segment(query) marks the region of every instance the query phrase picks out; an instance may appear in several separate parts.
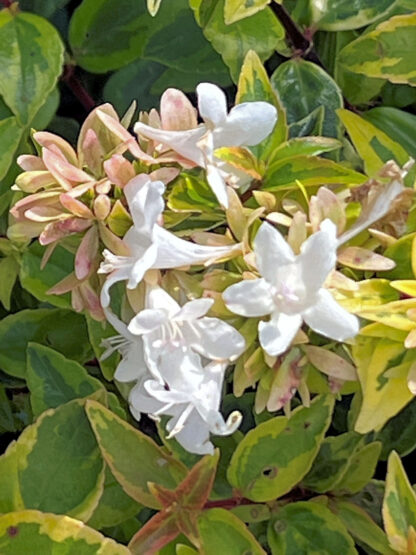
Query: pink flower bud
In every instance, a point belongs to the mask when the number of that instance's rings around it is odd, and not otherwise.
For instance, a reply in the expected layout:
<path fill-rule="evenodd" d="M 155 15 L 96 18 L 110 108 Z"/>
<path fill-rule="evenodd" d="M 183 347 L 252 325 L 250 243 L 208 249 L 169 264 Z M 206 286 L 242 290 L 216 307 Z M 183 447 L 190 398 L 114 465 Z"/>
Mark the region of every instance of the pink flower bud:
<path fill-rule="evenodd" d="M 111 182 L 121 188 L 125 185 L 135 176 L 135 172 L 132 164 L 125 158 L 119 154 L 115 154 L 109 159 L 104 162 L 104 168 L 107 175 Z"/>
<path fill-rule="evenodd" d="M 90 273 L 97 258 L 99 246 L 99 240 L 97 227 L 93 226 L 85 234 L 77 250 L 75 257 L 75 274 L 78 280 L 84 280 Z"/>
<path fill-rule="evenodd" d="M 46 170 L 46 167 L 40 157 L 32 155 L 22 155 L 17 158 L 18 165 L 24 170 L 27 171 L 39 171 Z"/>
<path fill-rule="evenodd" d="M 185 94 L 178 90 L 173 88 L 169 88 L 162 94 L 160 105 L 160 111 L 162 128 L 166 130 L 187 130 L 197 127 L 197 115 L 195 109 Z"/>
<path fill-rule="evenodd" d="M 78 162 L 77 156 L 74 150 L 70 144 L 61 137 L 46 131 L 42 131 L 34 133 L 34 138 L 37 143 L 42 147 L 55 152 L 60 152 L 66 159 L 70 164 L 77 166 Z"/>
<path fill-rule="evenodd" d="M 92 129 L 88 129 L 85 135 L 82 147 L 83 159 L 87 165 L 96 176 L 100 176 L 102 171 L 102 165 L 105 154 L 101 145 L 98 139 L 96 132 Z"/>

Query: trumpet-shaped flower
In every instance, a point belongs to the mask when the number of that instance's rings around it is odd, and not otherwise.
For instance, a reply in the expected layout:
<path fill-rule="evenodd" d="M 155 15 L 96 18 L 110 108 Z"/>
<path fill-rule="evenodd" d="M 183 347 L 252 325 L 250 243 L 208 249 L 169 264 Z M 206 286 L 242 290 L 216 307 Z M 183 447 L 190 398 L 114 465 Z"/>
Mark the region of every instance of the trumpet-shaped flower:
<path fill-rule="evenodd" d="M 135 132 L 143 137 L 157 141 L 167 146 L 185 158 L 206 169 L 208 182 L 219 201 L 224 207 L 228 208 L 228 198 L 225 180 L 226 168 L 221 161 L 215 158 L 215 149 L 225 146 L 252 146 L 258 144 L 270 134 L 276 122 L 277 114 L 275 107 L 265 102 L 250 102 L 237 105 L 228 113 L 225 93 L 218 87 L 209 83 L 200 83 L 197 88 L 199 113 L 204 121 L 203 125 L 183 131 L 160 129 L 138 122 L 135 127 Z"/>
<path fill-rule="evenodd" d="M 181 307 L 167 292 L 158 287 L 149 287 L 147 293 L 146 304 L 147 308 L 138 313 L 131 321 L 127 329 L 133 335 L 142 337 L 148 366 L 154 375 L 160 375 L 164 377 L 163 368 L 165 364 L 170 365 L 172 354 L 179 349 L 180 353 L 188 353 L 188 363 L 198 368 L 200 357 L 191 355 L 197 353 L 208 359 L 215 360 L 234 360 L 241 354 L 245 346 L 245 341 L 241 334 L 228 324 L 219 319 L 206 316 L 214 301 L 206 298 L 197 299 L 188 302 Z"/>
<path fill-rule="evenodd" d="M 105 249 L 104 253 L 104 260 L 100 268 L 99 273 L 110 273 L 102 289 L 101 300 L 103 306 L 107 307 L 110 302 L 109 289 L 114 283 L 124 280 L 128 280 L 127 287 L 132 289 L 136 287 L 143 277 L 146 271 L 150 269 L 167 269 L 202 263 L 230 255 L 234 251 L 240 249 L 239 245 L 212 247 L 214 246 L 203 246 L 178 238 L 172 233 L 164 229 L 159 223 L 164 206 L 163 194 L 165 187 L 161 181 L 152 181 L 145 173 L 137 176 L 128 183 L 124 189 L 133 221 L 133 226 L 129 229 L 124 238 L 124 243 L 128 251 L 128 255 L 118 256 Z"/>
<path fill-rule="evenodd" d="M 164 378 L 163 384 L 158 380 L 149 380 L 140 382 L 131 390 L 129 401 L 132 412 L 138 420 L 141 412 L 145 412 L 158 419 L 162 415 L 172 416 L 166 425 L 170 437 L 175 437 L 182 446 L 191 453 L 204 454 L 213 453 L 213 446 L 209 439 L 210 433 L 218 435 L 228 435 L 233 433 L 241 423 L 241 414 L 236 411 L 230 414 L 225 422 L 219 410 L 223 380 L 227 362 L 214 361 L 203 367 L 195 368 L 194 362 L 189 360 L 189 354 L 176 349 L 161 370 Z"/>
<path fill-rule="evenodd" d="M 257 266 L 262 277 L 257 279 L 242 281 L 227 288 L 223 294 L 226 305 L 231 311 L 248 317 L 271 316 L 269 321 L 259 323 L 259 336 L 260 344 L 267 353 L 273 356 L 281 354 L 287 349 L 304 321 L 316 332 L 339 341 L 346 340 L 359 332 L 358 320 L 339 305 L 323 285 L 330 272 L 335 268 L 337 243 L 335 224 L 326 218 L 322 223 L 319 231 L 313 234 L 302 244 L 299 255 L 295 256 L 291 248 L 278 231 L 268 223 L 263 223 L 255 237 L 254 248 Z"/>

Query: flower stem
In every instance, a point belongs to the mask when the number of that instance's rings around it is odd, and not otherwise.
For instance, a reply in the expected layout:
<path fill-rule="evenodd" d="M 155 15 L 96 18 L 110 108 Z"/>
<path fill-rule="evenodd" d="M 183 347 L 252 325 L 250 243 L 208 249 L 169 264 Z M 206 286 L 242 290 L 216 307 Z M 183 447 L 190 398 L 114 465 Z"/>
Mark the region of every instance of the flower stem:
<path fill-rule="evenodd" d="M 243 498 L 230 498 L 222 500 L 214 501 L 207 501 L 204 506 L 204 509 L 217 508 L 226 508 L 230 509 L 238 506 L 245 505 L 249 505 L 255 503 L 249 499 Z"/>
<path fill-rule="evenodd" d="M 66 65 L 63 73 L 62 80 L 69 88 L 73 94 L 84 108 L 88 112 L 95 108 L 96 104 L 94 100 L 90 95 L 84 86 L 75 74 L 75 67 L 72 65 Z"/>

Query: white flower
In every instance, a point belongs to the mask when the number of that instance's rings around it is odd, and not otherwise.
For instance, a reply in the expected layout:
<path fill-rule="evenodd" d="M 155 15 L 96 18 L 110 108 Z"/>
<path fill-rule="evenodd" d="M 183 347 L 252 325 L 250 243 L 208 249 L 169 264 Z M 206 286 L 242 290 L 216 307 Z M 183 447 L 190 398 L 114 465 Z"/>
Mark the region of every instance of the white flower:
<path fill-rule="evenodd" d="M 157 380 L 150 380 L 138 383 L 131 391 L 129 399 L 131 411 L 138 420 L 141 412 L 147 412 L 157 419 L 162 415 L 167 415 L 172 417 L 167 424 L 168 437 L 175 437 L 182 446 L 190 452 L 198 454 L 213 454 L 213 446 L 209 439 L 210 433 L 218 435 L 228 435 L 233 433 L 241 423 L 241 414 L 235 410 L 225 422 L 219 410 L 223 379 L 227 363 L 216 361 L 210 363 L 206 366 L 195 369 L 193 362 L 189 363 L 187 355 L 177 349 L 173 353 L 170 363 L 163 370 L 164 384 Z"/>
<path fill-rule="evenodd" d="M 107 358 L 115 351 L 119 351 L 122 356 L 121 360 L 117 367 L 114 376 L 115 379 L 121 382 L 128 382 L 140 380 L 146 377 L 152 377 L 148 370 L 145 360 L 143 342 L 142 338 L 129 332 L 127 325 L 117 318 L 113 312 L 107 309 L 105 313 L 107 319 L 114 328 L 120 334 L 115 336 L 104 339 L 101 344 L 107 349 L 101 357 L 101 361 Z"/>
<path fill-rule="evenodd" d="M 227 115 L 227 104 L 225 95 L 221 89 L 215 85 L 208 83 L 201 83 L 197 87 L 199 113 L 204 121 L 202 125 L 195 128 L 183 131 L 174 131 L 159 129 L 140 123 L 135 124 L 135 133 L 164 144 L 184 157 L 207 170 L 207 178 L 208 182 L 221 205 L 228 208 L 228 198 L 225 180 L 226 172 L 224 172 L 225 167 L 214 155 L 215 149 L 225 146 L 252 146 L 258 144 L 270 134 L 276 122 L 277 112 L 274 106 L 265 102 L 249 102 L 236 105 Z"/>
<path fill-rule="evenodd" d="M 166 269 L 202 263 L 229 255 L 232 251 L 240 249 L 240 245 L 222 246 L 218 247 L 208 246 L 202 246 L 179 238 L 158 224 L 164 207 L 163 193 L 166 186 L 160 181 L 151 181 L 147 175 L 141 174 L 132 179 L 124 188 L 133 222 L 133 226 L 127 232 L 123 240 L 129 252 L 129 256 L 120 256 L 112 254 L 109 250 L 103 250 L 104 260 L 100 267 L 99 273 L 110 273 L 104 284 L 101 293 L 101 303 L 103 307 L 108 307 L 110 303 L 109 289 L 114 283 L 124 280 L 128 280 L 127 287 L 134 289 L 142 279 L 146 271 L 150 269 Z"/>
<path fill-rule="evenodd" d="M 273 356 L 283 353 L 288 347 L 304 321 L 314 331 L 338 341 L 342 341 L 357 334 L 359 327 L 357 318 L 346 311 L 336 302 L 329 291 L 323 287 L 326 278 L 335 267 L 337 243 L 336 226 L 327 218 L 321 224 L 320 231 L 313 234 L 302 244 L 300 254 L 296 257 L 289 245 L 278 231 L 268 223 L 262 224 L 255 238 L 254 249 L 257 266 L 262 277 L 258 279 L 242 281 L 226 289 L 223 295 L 226 305 L 231 311 L 249 317 L 271 315 L 269 322 L 259 322 L 259 336 L 260 344 L 267 353 Z"/>
<path fill-rule="evenodd" d="M 132 334 L 143 338 L 144 350 L 148 367 L 154 375 L 161 375 L 163 379 L 165 365 L 170 366 L 172 354 L 177 350 L 188 355 L 187 362 L 195 367 L 199 367 L 200 355 L 208 359 L 221 361 L 228 360 L 234 360 L 244 351 L 245 343 L 243 336 L 231 326 L 219 319 L 205 316 L 211 307 L 214 301 L 210 299 L 202 298 L 190 301 L 181 307 L 168 293 L 159 287 L 148 287 L 146 295 L 146 308 L 140 312 L 133 318 L 128 326 L 128 331 Z"/>

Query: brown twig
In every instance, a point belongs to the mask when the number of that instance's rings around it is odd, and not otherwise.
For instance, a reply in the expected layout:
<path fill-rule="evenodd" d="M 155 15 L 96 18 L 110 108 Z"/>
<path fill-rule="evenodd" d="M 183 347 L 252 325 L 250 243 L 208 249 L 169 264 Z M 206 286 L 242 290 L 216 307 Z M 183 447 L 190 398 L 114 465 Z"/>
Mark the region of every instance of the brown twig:
<path fill-rule="evenodd" d="M 313 46 L 313 42 L 303 34 L 286 9 L 282 6 L 273 1 L 272 0 L 270 7 L 285 30 L 288 39 L 297 54 L 305 60 L 314 63 L 326 71 L 327 71 L 319 56 Z M 343 98 L 345 107 L 350 110 L 356 112 L 356 108 L 344 97 Z"/>
<path fill-rule="evenodd" d="M 84 108 L 88 112 L 95 108 L 96 105 L 95 102 L 88 92 L 84 86 L 75 74 L 75 66 L 71 65 L 65 65 L 64 72 L 62 77 L 62 81 L 69 87 L 73 94 Z"/>
<path fill-rule="evenodd" d="M 254 502 L 248 499 L 244 498 L 230 498 L 222 500 L 214 501 L 207 501 L 204 506 L 204 509 L 219 508 L 226 508 L 231 509 L 243 505 L 250 505 L 254 503 Z"/>

